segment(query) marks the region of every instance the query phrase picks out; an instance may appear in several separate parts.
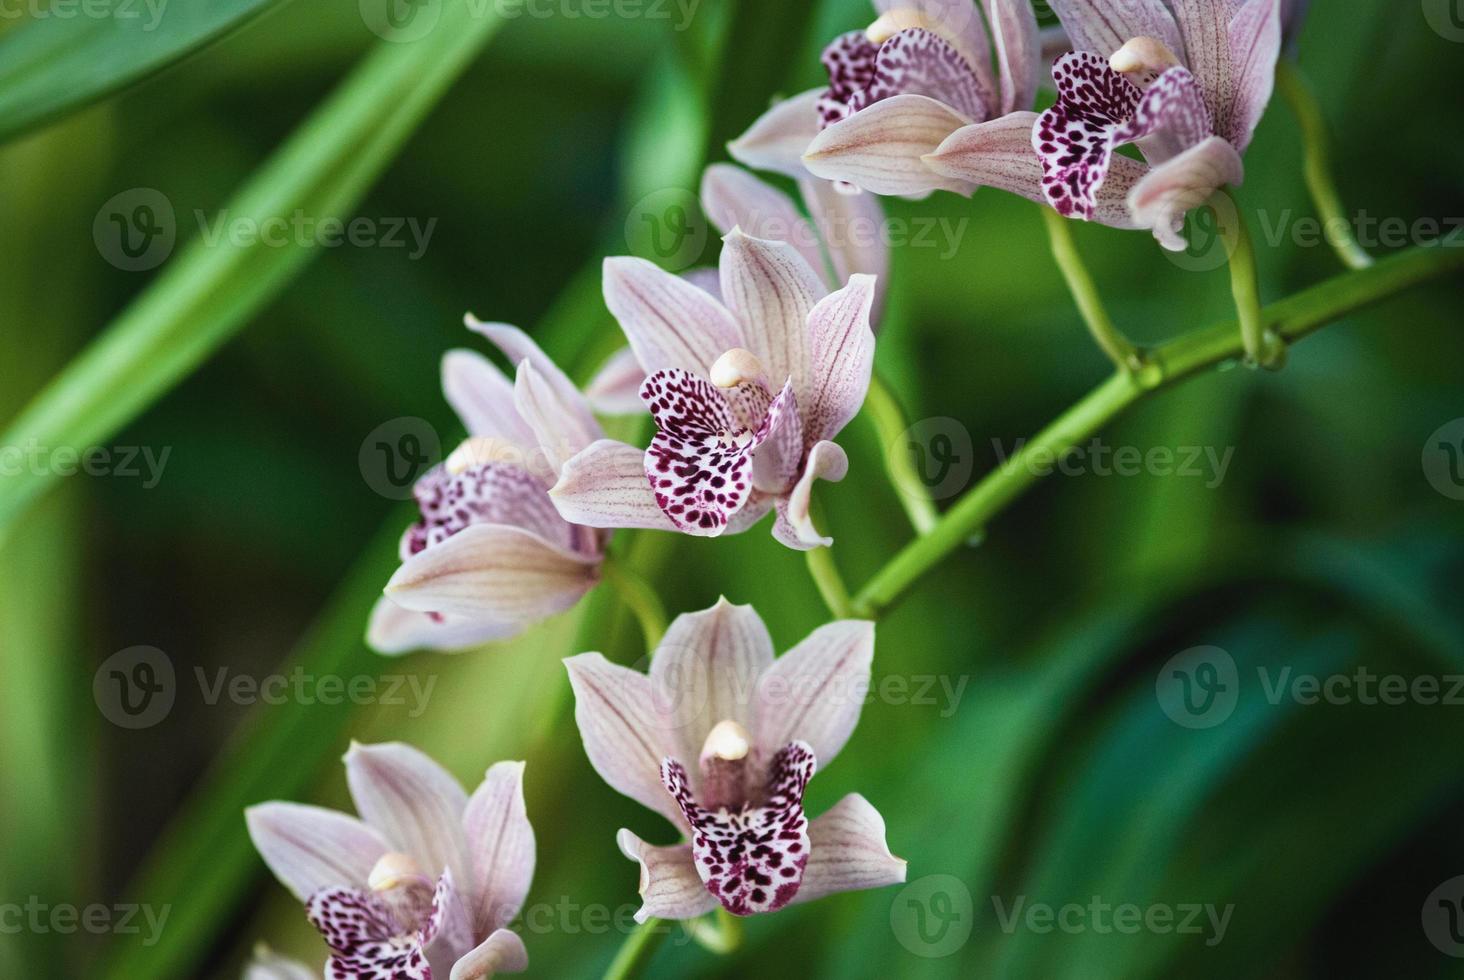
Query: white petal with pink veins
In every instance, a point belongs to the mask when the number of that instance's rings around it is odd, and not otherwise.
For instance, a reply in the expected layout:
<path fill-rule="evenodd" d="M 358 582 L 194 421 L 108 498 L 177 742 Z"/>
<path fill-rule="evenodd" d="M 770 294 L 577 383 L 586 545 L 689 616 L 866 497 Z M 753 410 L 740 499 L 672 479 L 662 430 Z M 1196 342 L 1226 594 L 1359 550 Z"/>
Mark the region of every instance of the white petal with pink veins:
<path fill-rule="evenodd" d="M 421 649 L 456 651 L 477 647 L 489 642 L 514 636 L 523 630 L 523 624 L 471 619 L 466 617 L 426 613 L 404 608 L 383 595 L 374 605 L 368 624 L 366 642 L 376 653 L 395 656 Z"/>
<path fill-rule="evenodd" d="M 392 849 L 408 855 L 425 873 L 432 874 L 435 869 L 450 869 L 455 880 L 466 880 L 466 855 L 461 823 L 468 797 L 456 779 L 434 760 L 414 747 L 398 742 L 372 745 L 353 744 L 345 757 L 348 785 L 357 810 L 363 820 L 379 832 Z"/>
<path fill-rule="evenodd" d="M 1227 128 L 1216 131 L 1230 141 L 1240 153 L 1244 153 L 1273 93 L 1276 67 L 1282 44 L 1282 5 L 1280 0 L 1249 0 L 1235 16 L 1229 27 L 1230 54 L 1234 67 L 1235 89 Z"/>
<path fill-rule="evenodd" d="M 548 493 L 562 518 L 581 525 L 600 528 L 646 528 L 660 530 L 676 530 L 675 526 L 657 504 L 645 473 L 644 450 L 612 440 L 599 440 L 566 462 L 559 481 Z"/>
<path fill-rule="evenodd" d="M 761 115 L 742 135 L 728 145 L 728 150 L 733 158 L 750 168 L 775 172 L 799 179 L 809 176 L 801 158 L 819 129 L 818 102 L 824 90 L 815 88 L 778 102 Z"/>
<path fill-rule="evenodd" d="M 999 73 L 1001 96 L 999 115 L 1030 109 L 1037 92 L 1043 63 L 1040 58 L 1041 44 L 1037 18 L 1029 0 L 984 0 L 983 4 L 990 25 Z"/>
<path fill-rule="evenodd" d="M 807 397 L 800 395 L 798 406 L 801 418 L 805 446 L 834 437 L 860 410 L 867 394 L 872 373 L 875 343 L 871 322 L 876 283 L 871 276 L 855 274 L 843 288 L 821 300 L 809 313 L 806 323 L 810 339 L 810 389 Z"/>
<path fill-rule="evenodd" d="M 487 772 L 484 780 L 469 799 L 463 821 L 471 873 L 463 888 L 472 916 L 475 935 L 486 935 L 508 924 L 518 914 L 532 882 L 536 857 L 534 832 L 527 815 L 523 791 L 524 763 L 508 761 L 495 764 Z"/>
<path fill-rule="evenodd" d="M 940 189 L 970 193 L 970 185 L 935 173 L 923 164 L 921 157 L 934 151 L 952 132 L 974 121 L 939 102 L 921 95 L 897 95 L 874 104 L 823 130 L 809 145 L 803 161 L 814 175 L 833 180 L 843 180 L 876 194 L 923 196 Z"/>
<path fill-rule="evenodd" d="M 1187 249 L 1187 243 L 1182 233 L 1186 212 L 1205 203 L 1215 191 L 1229 184 L 1239 185 L 1244 177 L 1243 163 L 1232 145 L 1219 137 L 1211 137 L 1153 171 L 1132 190 L 1128 202 L 1139 226 L 1152 228 L 1155 236 L 1165 248 L 1178 252 Z"/>
<path fill-rule="evenodd" d="M 1164 0 L 1048 0 L 1066 30 L 1073 50 L 1092 52 L 1106 59 L 1131 39 L 1138 37 L 1156 37 L 1182 58 L 1184 52 L 1179 30 Z"/>
<path fill-rule="evenodd" d="M 744 345 L 739 326 L 729 311 L 705 291 L 641 258 L 613 257 L 604 261 L 603 286 L 606 303 L 647 373 L 673 368 L 704 376 L 718 357 L 727 351 Z"/>
<path fill-rule="evenodd" d="M 507 324 L 479 321 L 470 314 L 465 317 L 465 325 L 497 346 L 515 367 L 527 360 L 557 392 L 560 401 L 575 417 L 577 424 L 585 430 L 600 434 L 599 427 L 584 396 L 558 365 L 521 329 Z"/>
<path fill-rule="evenodd" d="M 378 832 L 354 817 L 325 808 L 285 802 L 269 802 L 245 810 L 247 828 L 256 849 L 279 881 L 302 901 L 323 888 L 340 885 L 363 886 L 376 861 L 390 848 Z"/>
<path fill-rule="evenodd" d="M 603 431 L 591 416 L 576 409 L 585 400 L 576 388 L 573 402 L 566 399 L 561 389 L 555 387 L 530 359 L 519 363 L 515 387 L 515 399 L 519 413 L 533 430 L 555 479 L 570 457 L 603 436 Z"/>
<path fill-rule="evenodd" d="M 848 471 L 848 459 L 842 448 L 833 442 L 822 441 L 812 446 L 805 469 L 789 494 L 777 501 L 778 517 L 773 530 L 775 538 L 787 546 L 801 551 L 832 545 L 833 539 L 819 533 L 811 518 L 811 500 L 814 483 L 821 479 L 836 483 L 844 478 Z"/>
<path fill-rule="evenodd" d="M 528 954 L 522 940 L 516 933 L 506 929 L 499 929 L 491 934 L 476 948 L 459 959 L 452 969 L 448 980 L 484 980 L 498 973 L 520 973 L 528 969 Z"/>
<path fill-rule="evenodd" d="M 857 725 L 869 686 L 875 634 L 873 622 L 847 620 L 824 624 L 779 659 L 763 675 L 758 684 L 752 731 L 759 752 L 765 759 L 783 745 L 796 739 L 809 743 L 825 768 L 839 753 Z"/>
<path fill-rule="evenodd" d="M 726 164 L 712 164 L 704 170 L 700 187 L 700 202 L 710 221 L 724 236 L 736 228 L 754 238 L 784 242 L 795 248 L 813 270 L 822 271 L 824 263 L 815 231 L 787 195 L 737 166 Z"/>
<path fill-rule="evenodd" d="M 763 363 L 769 387 L 781 388 L 790 378 L 799 397 L 806 391 L 809 367 L 808 314 L 827 290 L 818 275 L 790 244 L 750 237 L 735 227 L 726 237 L 719 265 L 723 300 L 740 324 L 744 345 Z"/>
<path fill-rule="evenodd" d="M 1232 132 L 1231 120 L 1236 88 L 1235 67 L 1232 56 L 1229 28 L 1238 0 L 1170 0 L 1184 47 L 1182 62 L 1192 71 L 1204 93 L 1206 101 L 1214 117 L 1217 133 Z M 1279 45 L 1279 20 L 1277 39 Z M 1276 0 L 1264 0 L 1274 4 Z"/>
<path fill-rule="evenodd" d="M 806 902 L 835 893 L 887 886 L 906 881 L 907 862 L 892 855 L 887 845 L 885 823 L 878 811 L 860 794 L 848 794 L 834 807 L 813 820 L 810 825 L 811 854 L 795 902 Z"/>
<path fill-rule="evenodd" d="M 831 286 L 846 282 L 852 275 L 861 273 L 875 276 L 877 292 L 872 318 L 877 332 L 890 266 L 890 245 L 883 207 L 877 194 L 845 194 L 828 181 L 809 179 L 800 182 L 802 197 L 832 263 L 833 279 Z"/>
<path fill-rule="evenodd" d="M 685 844 L 662 847 L 648 844 L 628 829 L 620 829 L 616 838 L 620 850 L 628 858 L 640 864 L 639 892 L 643 904 L 635 914 L 635 920 L 642 923 L 651 918 L 682 920 L 698 917 L 714 910 L 718 904 L 696 872 L 691 845 Z"/>
<path fill-rule="evenodd" d="M 576 701 L 575 718 L 589 761 L 605 782 L 617 791 L 666 816 L 678 829 L 685 830 L 685 822 L 676 804 L 662 786 L 659 776 L 660 762 L 670 748 L 655 703 L 652 683 L 645 674 L 607 662 L 600 653 L 585 653 L 564 660 Z"/>
<path fill-rule="evenodd" d="M 640 415 L 645 408 L 639 398 L 639 389 L 646 375 L 634 353 L 629 347 L 624 347 L 614 353 L 605 361 L 585 388 L 586 397 L 595 411 L 608 415 Z"/>
<path fill-rule="evenodd" d="M 444 395 L 470 435 L 502 439 L 528 452 L 535 446 L 534 434 L 519 415 L 514 401 L 513 384 L 492 362 L 477 352 L 464 349 L 447 351 L 442 360 L 441 372 Z"/>

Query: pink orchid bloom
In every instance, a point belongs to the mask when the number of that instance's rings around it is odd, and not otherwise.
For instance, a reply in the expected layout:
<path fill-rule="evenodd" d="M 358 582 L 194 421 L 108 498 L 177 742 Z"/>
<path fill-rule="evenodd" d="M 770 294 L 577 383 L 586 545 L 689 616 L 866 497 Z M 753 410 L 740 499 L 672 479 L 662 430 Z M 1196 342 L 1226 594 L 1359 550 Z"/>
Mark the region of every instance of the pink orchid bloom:
<path fill-rule="evenodd" d="M 811 822 L 803 811 L 803 790 L 819 765 L 828 766 L 856 727 L 869 685 L 874 638 L 873 623 L 845 620 L 824 625 L 776 660 L 767 629 L 753 608 L 720 601 L 711 609 L 677 617 L 653 657 L 648 675 L 609 663 L 597 652 L 565 660 L 576 699 L 576 719 L 590 762 L 609 786 L 665 816 L 689 843 L 655 847 L 625 828 L 616 835 L 621 852 L 641 865 L 639 920 L 695 918 L 721 905 L 736 916 L 774 911 L 792 902 L 805 902 L 838 892 L 880 887 L 905 881 L 906 864 L 888 851 L 883 818 L 860 794 L 850 794 Z"/>
<path fill-rule="evenodd" d="M 800 161 L 813 175 L 847 183 L 876 194 L 922 196 L 941 189 L 970 194 L 983 180 L 951 175 L 926 161 L 955 131 L 974 126 L 997 146 L 986 166 L 1003 171 L 1004 156 L 1037 92 L 1042 41 L 1029 0 L 983 0 L 984 14 L 972 0 L 875 0 L 880 15 L 868 29 L 841 35 L 824 51 L 823 60 L 829 74 L 830 86 L 809 99 L 807 94 L 791 101 L 813 115 L 815 131 L 804 145 Z M 777 120 L 764 118 L 733 149 L 764 148 Z"/>
<path fill-rule="evenodd" d="M 815 479 L 842 480 L 849 464 L 843 450 L 832 440 L 862 406 L 870 380 L 875 346 L 870 320 L 876 285 L 872 276 L 856 274 L 834 293 L 792 245 L 748 237 L 735 227 L 725 240 L 720 262 L 719 297 L 642 259 L 608 258 L 604 271 L 605 300 L 624 331 L 645 378 L 639 393 L 659 429 L 646 450 L 602 438 L 567 460 L 550 495 L 564 520 L 586 526 L 673 529 L 703 537 L 743 531 L 776 507 L 774 537 L 789 547 L 804 550 L 832 543 L 816 531 L 808 512 Z"/>
<path fill-rule="evenodd" d="M 1098 214 L 1100 194 L 1112 180 L 1125 190 L 1126 204 L 1135 227 L 1150 228 L 1163 246 L 1180 252 L 1187 247 L 1182 232 L 1185 215 L 1220 188 L 1244 180 L 1243 154 L 1270 98 L 1282 42 L 1282 0 L 1162 0 L 1130 0 L 1118 5 L 1088 0 L 1052 0 L 1074 43 L 1075 52 L 1058 59 L 1053 71 L 1058 90 L 1058 103 L 1041 115 L 1031 137 L 1042 168 L 1041 187 L 1045 200 L 1065 216 L 1091 220 Z M 1118 147 L 1137 143 L 1148 164 L 1115 154 Z"/>
<path fill-rule="evenodd" d="M 245 811 L 249 832 L 257 850 L 278 880 L 306 904 L 308 916 L 332 951 L 324 973 L 328 980 L 433 980 L 474 980 L 526 969 L 527 955 L 519 935 L 505 928 L 518 913 L 532 880 L 535 860 L 534 834 L 526 816 L 522 788 L 523 762 L 496 763 L 470 798 L 450 774 L 422 752 L 400 743 L 353 747 L 345 758 L 348 782 L 360 819 L 328 809 L 285 802 L 268 802 Z M 292 964 L 275 960 L 271 965 L 279 972 Z"/>
<path fill-rule="evenodd" d="M 523 331 L 511 326 L 480 322 L 469 316 L 466 325 L 491 341 L 518 367 L 513 382 L 484 356 L 469 350 L 451 350 L 442 361 L 443 392 L 470 436 L 446 461 L 422 476 L 414 490 L 422 518 L 405 532 L 400 545 L 401 563 L 372 614 L 367 642 L 381 653 L 399 653 L 418 648 L 458 649 L 513 636 L 539 620 L 572 607 L 596 583 L 608 536 L 605 532 L 567 522 L 547 496 L 569 458 L 604 436 L 586 397 Z"/>

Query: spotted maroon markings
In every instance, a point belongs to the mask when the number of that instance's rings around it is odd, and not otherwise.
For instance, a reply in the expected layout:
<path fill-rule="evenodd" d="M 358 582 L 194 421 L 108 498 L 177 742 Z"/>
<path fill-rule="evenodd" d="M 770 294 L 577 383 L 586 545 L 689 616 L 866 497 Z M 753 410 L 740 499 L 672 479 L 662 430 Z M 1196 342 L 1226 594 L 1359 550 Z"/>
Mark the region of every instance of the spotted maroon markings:
<path fill-rule="evenodd" d="M 830 80 L 830 86 L 817 101 L 821 129 L 833 124 L 853 113 L 850 102 L 873 82 L 879 47 L 870 42 L 864 31 L 854 31 L 839 36 L 826 47 L 821 58 Z"/>
<path fill-rule="evenodd" d="M 940 101 L 963 113 L 976 122 L 984 121 L 989 117 L 991 99 L 978 80 L 974 70 L 955 48 L 934 32 L 919 27 L 899 32 L 886 41 L 879 49 L 873 78 L 867 88 L 850 99 L 851 110 L 856 111 L 876 102 L 902 94 L 923 95 Z"/>
<path fill-rule="evenodd" d="M 712 810 L 697 803 L 681 763 L 667 757 L 662 764 L 662 782 L 678 803 L 691 828 L 694 861 L 698 873 L 708 890 L 729 912 L 742 916 L 778 910 L 793 899 L 801 884 L 810 853 L 808 822 L 802 806 L 804 791 L 815 770 L 816 760 L 810 746 L 803 742 L 791 742 L 773 758 L 768 781 L 758 799 Z"/>
<path fill-rule="evenodd" d="M 1052 69 L 1058 90 L 1058 103 L 1041 114 L 1033 131 L 1033 144 L 1043 168 L 1042 186 L 1046 199 L 1061 215 L 1091 220 L 1096 212 L 1098 192 L 1108 172 L 1118 129 L 1134 115 L 1142 93 L 1124 76 L 1112 70 L 1106 59 L 1090 52 L 1074 52 L 1059 58 Z"/>
<path fill-rule="evenodd" d="M 413 489 L 422 519 L 409 528 L 401 543 L 401 556 L 404 560 L 475 524 L 497 524 L 523 527 L 538 534 L 553 544 L 569 547 L 573 545 L 575 529 L 560 517 L 542 482 L 524 469 L 501 463 L 486 463 L 453 475 L 439 464 L 423 476 Z"/>
<path fill-rule="evenodd" d="M 326 977 L 330 980 L 431 980 L 432 975 L 418 934 L 405 934 L 386 904 L 370 893 L 346 887 L 333 887 L 317 891 L 307 900 L 307 918 L 320 932 L 333 953 L 326 966 Z"/>
<path fill-rule="evenodd" d="M 1116 146 L 1158 135 L 1164 139 L 1171 154 L 1182 152 L 1209 137 L 1213 130 L 1212 116 L 1204 98 L 1203 90 L 1191 72 L 1183 67 L 1173 67 L 1161 74 L 1148 86 L 1130 118 L 1117 129 L 1114 136 Z"/>
<path fill-rule="evenodd" d="M 744 506 L 752 489 L 753 452 L 766 436 L 773 418 L 772 406 L 756 432 L 738 423 L 722 390 L 684 371 L 672 369 L 655 372 L 644 381 L 640 394 L 659 428 L 645 454 L 645 471 L 658 506 L 678 528 L 694 534 L 715 535 L 725 529 L 731 516 Z"/>
<path fill-rule="evenodd" d="M 325 977 L 329 980 L 432 980 L 433 972 L 420 945 L 400 945 L 396 940 L 372 944 L 351 955 L 334 955 L 327 961 Z"/>

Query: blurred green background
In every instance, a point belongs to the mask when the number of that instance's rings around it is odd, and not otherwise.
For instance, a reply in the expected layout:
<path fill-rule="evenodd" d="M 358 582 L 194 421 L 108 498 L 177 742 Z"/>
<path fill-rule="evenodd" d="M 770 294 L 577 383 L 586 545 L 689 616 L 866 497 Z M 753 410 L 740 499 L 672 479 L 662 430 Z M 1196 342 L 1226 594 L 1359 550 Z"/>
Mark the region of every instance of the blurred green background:
<path fill-rule="evenodd" d="M 375 657 L 359 639 L 411 509 L 374 492 L 357 452 L 378 425 L 420 415 L 449 446 L 460 434 L 437 386 L 442 352 L 476 343 L 459 325 L 464 311 L 523 325 L 582 379 L 621 341 L 599 297 L 598 260 L 643 247 L 633 230 L 649 195 L 696 189 L 699 171 L 777 95 L 818 85 L 821 44 L 872 17 L 863 1 L 706 0 L 599 19 L 568 2 L 546 17 L 510 16 L 424 118 L 357 206 L 309 212 L 436 222 L 426 248 L 316 248 L 218 352 L 100 445 L 170 451 L 161 479 L 69 476 L 23 513 L 0 550 L 0 904 L 132 903 L 170 910 L 160 937 L 0 930 L 0 976 L 233 977 L 258 939 L 318 965 L 325 949 L 247 844 L 241 807 L 275 797 L 347 806 L 339 758 L 349 741 L 410 740 L 472 784 L 491 761 L 523 757 L 540 861 L 529 905 L 556 910 L 526 934 L 534 976 L 587 976 L 603 971 L 622 939 L 604 918 L 636 903 L 636 869 L 613 846 L 617 826 L 667 843 L 663 822 L 605 787 L 588 766 L 571 719 L 561 657 L 592 648 L 628 664 L 642 655 L 640 634 L 608 590 L 514 642 L 456 656 Z M 1448 976 L 1464 970 L 1425 934 L 1426 898 L 1464 869 L 1464 706 L 1271 703 L 1257 673 L 1464 675 L 1464 504 L 1431 488 L 1419 462 L 1432 432 L 1464 414 L 1458 281 L 1421 289 L 1305 340 L 1283 372 L 1219 371 L 1146 401 L 1102 436 L 1106 447 L 1234 450 L 1223 479 L 1086 474 L 1045 479 L 879 624 L 875 685 L 934 683 L 929 704 L 874 698 L 845 753 L 809 790 L 812 813 L 857 790 L 882 810 L 913 887 L 843 895 L 748 922 L 744 950 L 720 960 L 674 934 L 650 966 L 652 976 Z M 363 25 L 364 0 L 255 4 L 176 0 L 158 30 L 252 5 L 267 11 L 121 93 L 69 111 L 0 145 L 0 398 L 8 419 L 201 236 L 195 211 L 214 216 L 379 40 Z M 898 248 L 877 362 L 914 420 L 947 418 L 969 438 L 973 480 L 1105 375 L 1050 258 L 1036 207 L 992 190 L 888 205 L 897 220 L 944 219 L 956 238 Z M 1298 52 L 1334 128 L 1338 180 L 1348 207 L 1378 218 L 1464 216 L 1464 46 L 1432 28 L 1444 4 L 1317 0 Z M 755 604 L 784 650 L 827 617 L 798 557 L 760 529 L 727 541 L 623 533 L 615 548 L 656 582 L 672 614 L 728 598 Z M 1227 275 L 1170 262 L 1147 236 L 1080 226 L 1077 239 L 1117 320 L 1138 341 L 1157 341 L 1230 316 Z M 1293 119 L 1277 100 L 1257 135 L 1239 198 L 1258 240 L 1264 296 L 1274 300 L 1339 272 L 1330 249 L 1266 242 L 1265 228 L 1310 216 Z M 821 493 L 838 563 L 856 588 L 911 536 L 871 424 L 860 418 L 844 434 L 852 476 Z M 193 671 L 264 676 L 296 667 L 317 674 L 435 677 L 431 707 L 207 704 Z M 166 720 L 140 731 L 109 724 L 93 699 L 93 673 L 113 653 L 142 643 L 164 650 L 178 672 L 178 698 Z M 1001 913 L 1016 904 L 1232 908 L 1222 940 L 1169 930 L 1003 929 Z M 105 202 L 136 187 L 158 190 L 177 212 L 178 248 L 162 270 L 119 270 L 92 237 Z M 1155 693 L 1170 657 L 1200 645 L 1223 648 L 1239 667 L 1234 713 L 1204 729 L 1176 725 Z M 15 107 L 26 31 L 76 39 L 93 71 L 145 50 L 37 1 L 0 20 L 0 80 Z M 403 93 L 386 84 L 360 110 L 387 119 Z M 244 267 L 228 288 L 245 290 L 271 273 Z M 45 75 L 26 99 L 65 96 Z"/>

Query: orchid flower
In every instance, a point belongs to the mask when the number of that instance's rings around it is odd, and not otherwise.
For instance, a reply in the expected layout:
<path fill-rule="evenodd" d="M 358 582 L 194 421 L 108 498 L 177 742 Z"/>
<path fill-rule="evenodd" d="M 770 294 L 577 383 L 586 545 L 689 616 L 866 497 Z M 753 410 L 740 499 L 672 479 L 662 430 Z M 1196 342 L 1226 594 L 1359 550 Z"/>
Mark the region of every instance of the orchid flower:
<path fill-rule="evenodd" d="M 1020 126 L 1021 110 L 1029 109 L 1037 93 L 1041 42 L 1036 18 L 1028 0 L 984 0 L 985 19 L 973 0 L 875 0 L 879 16 L 866 30 L 847 33 L 834 40 L 822 54 L 830 85 L 777 106 L 730 148 L 735 153 L 762 159 L 775 147 L 786 153 L 796 139 L 772 140 L 794 129 L 793 112 L 803 115 L 801 165 L 814 175 L 846 183 L 877 194 L 919 196 L 941 189 L 970 193 L 980 181 L 950 176 L 925 161 L 955 131 L 974 125 L 1009 145 Z"/>
<path fill-rule="evenodd" d="M 526 969 L 527 955 L 520 937 L 505 927 L 517 914 L 529 888 L 535 864 L 534 835 L 523 806 L 522 762 L 503 762 L 493 765 L 470 798 L 452 776 L 425 754 L 402 743 L 353 747 L 345 758 L 348 782 L 360 819 L 323 808 L 283 802 L 266 803 L 246 810 L 247 825 L 256 849 L 279 881 L 306 905 L 308 916 L 332 951 L 324 973 L 329 980 L 362 980 L 381 977 L 408 980 L 473 980 Z M 277 960 L 267 964 L 287 978 L 291 964 Z"/>
<path fill-rule="evenodd" d="M 1117 5 L 1089 0 L 1053 0 L 1053 6 L 1074 42 L 1075 52 L 1058 59 L 1053 71 L 1058 90 L 1058 103 L 1041 115 L 1031 137 L 1041 165 L 1044 198 L 1063 215 L 1088 220 L 1097 214 L 1098 196 L 1117 168 L 1126 187 L 1137 166 L 1141 177 L 1127 189 L 1127 207 L 1136 226 L 1150 229 L 1165 248 L 1181 252 L 1187 246 L 1182 232 L 1185 215 L 1220 188 L 1244 180 L 1243 154 L 1270 98 L 1282 41 L 1281 0 L 1169 0 L 1129 0 Z M 1138 144 L 1147 166 L 1114 153 L 1127 144 Z"/>
<path fill-rule="evenodd" d="M 312 969 L 304 964 L 274 952 L 263 944 L 259 944 L 254 951 L 252 959 L 246 964 L 242 974 L 242 980 L 317 980 L 321 975 L 320 969 Z"/>
<path fill-rule="evenodd" d="M 494 343 L 518 368 L 512 382 L 484 356 L 469 350 L 450 350 L 442 364 L 443 390 L 470 437 L 440 465 L 425 473 L 414 489 L 421 519 L 406 530 L 400 545 L 401 565 L 389 582 L 371 617 L 367 642 L 381 653 L 398 653 L 421 647 L 444 649 L 462 648 L 515 635 L 534 622 L 572 607 L 597 581 L 607 533 L 567 522 L 555 509 L 547 493 L 571 456 L 604 436 L 587 399 L 524 332 L 508 325 L 479 322 L 469 315 L 467 325 Z"/>
<path fill-rule="evenodd" d="M 726 238 L 720 261 L 719 299 L 709 292 L 644 260 L 626 257 L 607 259 L 604 270 L 605 301 L 619 322 L 646 377 L 639 391 L 658 428 L 646 451 L 605 438 L 590 444 L 565 462 L 550 495 L 564 520 L 587 526 L 673 529 L 704 537 L 745 530 L 775 507 L 774 537 L 789 547 L 804 550 L 832 543 L 817 532 L 808 512 L 815 479 L 841 480 L 847 471 L 847 456 L 832 439 L 860 409 L 870 382 L 875 344 L 870 322 L 875 286 L 872 276 L 857 274 L 834 293 L 792 245 L 749 237 L 735 227 Z"/>
<path fill-rule="evenodd" d="M 626 828 L 616 835 L 621 852 L 641 865 L 639 920 L 694 918 L 721 906 L 737 916 L 769 911 L 839 892 L 879 887 L 905 881 L 906 864 L 888 851 L 883 818 L 861 795 L 851 794 L 810 822 L 803 809 L 804 790 L 817 767 L 831 763 L 856 726 L 869 685 L 874 638 L 873 623 L 841 620 L 821 627 L 776 660 L 767 628 L 751 606 L 733 606 L 724 599 L 711 609 L 677 617 L 651 660 L 649 675 L 609 663 L 597 652 L 565 660 L 576 699 L 576 720 L 591 764 L 612 788 L 665 816 L 688 842 L 667 846 L 650 845 Z"/>

